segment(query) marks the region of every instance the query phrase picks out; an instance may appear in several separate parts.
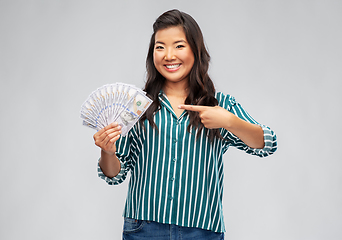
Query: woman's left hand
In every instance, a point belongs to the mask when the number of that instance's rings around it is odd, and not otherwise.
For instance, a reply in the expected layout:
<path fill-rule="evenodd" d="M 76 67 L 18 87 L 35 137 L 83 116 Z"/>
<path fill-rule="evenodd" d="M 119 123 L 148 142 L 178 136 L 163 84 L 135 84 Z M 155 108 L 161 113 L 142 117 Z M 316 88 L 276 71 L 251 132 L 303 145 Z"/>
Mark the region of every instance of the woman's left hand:
<path fill-rule="evenodd" d="M 258 125 L 247 122 L 241 119 L 232 113 L 223 108 L 219 106 L 209 107 L 210 106 L 187 105 L 180 105 L 179 108 L 184 109 L 190 111 L 194 111 L 198 112 L 200 117 L 201 121 L 205 127 L 211 129 L 220 128 L 224 128 L 232 133 L 242 140 L 245 144 L 252 148 L 256 148 L 261 149 L 264 147 L 264 137 L 262 128 Z"/>
<path fill-rule="evenodd" d="M 224 128 L 229 128 L 230 123 L 231 119 L 235 117 L 236 116 L 225 109 L 219 106 L 215 106 L 213 107 L 209 106 L 189 105 L 179 105 L 178 108 L 183 109 L 190 111 L 194 111 L 198 112 L 202 123 L 205 127 L 209 129 Z"/>

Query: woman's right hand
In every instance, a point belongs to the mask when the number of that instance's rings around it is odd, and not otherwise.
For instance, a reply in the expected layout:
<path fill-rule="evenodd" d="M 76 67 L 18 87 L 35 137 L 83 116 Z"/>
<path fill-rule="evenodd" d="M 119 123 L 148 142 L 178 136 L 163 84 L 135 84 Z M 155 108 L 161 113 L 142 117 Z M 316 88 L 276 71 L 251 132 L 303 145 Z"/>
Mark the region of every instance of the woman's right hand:
<path fill-rule="evenodd" d="M 120 138 L 121 130 L 121 126 L 116 122 L 114 122 L 95 133 L 93 137 L 95 141 L 95 145 L 96 145 L 102 149 L 102 151 L 109 155 L 114 155 L 116 151 L 116 147 L 115 142 Z"/>

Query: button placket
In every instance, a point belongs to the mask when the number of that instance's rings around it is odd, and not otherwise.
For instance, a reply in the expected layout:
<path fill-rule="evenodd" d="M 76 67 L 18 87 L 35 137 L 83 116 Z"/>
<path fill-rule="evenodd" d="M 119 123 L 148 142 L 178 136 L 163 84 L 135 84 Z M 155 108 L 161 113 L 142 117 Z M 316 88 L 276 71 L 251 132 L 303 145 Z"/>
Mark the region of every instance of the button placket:
<path fill-rule="evenodd" d="M 173 148 L 171 163 L 170 173 L 169 177 L 170 183 L 170 191 L 168 196 L 170 201 L 174 199 L 175 183 L 175 171 L 176 167 L 175 165 L 177 160 L 176 155 L 177 157 L 177 153 L 178 145 L 177 147 L 178 140 L 177 136 L 179 131 L 179 123 L 178 119 L 175 123 L 173 131 L 173 132 L 177 133 L 174 135 L 176 136 L 172 141 L 172 150 Z"/>

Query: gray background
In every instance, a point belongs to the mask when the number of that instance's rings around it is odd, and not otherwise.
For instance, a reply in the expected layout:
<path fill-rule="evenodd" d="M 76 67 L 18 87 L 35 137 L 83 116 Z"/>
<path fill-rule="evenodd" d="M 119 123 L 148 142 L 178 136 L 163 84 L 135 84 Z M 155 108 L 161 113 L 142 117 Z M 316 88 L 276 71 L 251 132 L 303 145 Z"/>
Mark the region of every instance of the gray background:
<path fill-rule="evenodd" d="M 225 177 L 224 210 L 228 240 L 268 239 L 329 240 L 342 238 L 342 211 L 340 137 L 341 129 L 340 118 L 342 63 L 342 2 L 338 0 L 297 0 L 163 1 L 88 1 L 0 0 L 0 102 L 1 106 L 0 183 L 1 192 L 0 207 L 0 240 L 23 239 L 121 239 L 122 215 L 128 182 L 116 187 L 109 186 L 97 177 L 96 167 L 99 151 L 92 141 L 93 130 L 82 126 L 79 116 L 80 106 L 91 92 L 102 85 L 119 81 L 144 86 L 145 59 L 154 20 L 164 11 L 177 8 L 189 13 L 196 19 L 201 27 L 212 58 L 210 73 L 218 90 L 233 95 L 256 120 L 271 127 L 277 132 L 279 148 L 275 155 L 261 160 L 232 148 L 225 156 Z"/>

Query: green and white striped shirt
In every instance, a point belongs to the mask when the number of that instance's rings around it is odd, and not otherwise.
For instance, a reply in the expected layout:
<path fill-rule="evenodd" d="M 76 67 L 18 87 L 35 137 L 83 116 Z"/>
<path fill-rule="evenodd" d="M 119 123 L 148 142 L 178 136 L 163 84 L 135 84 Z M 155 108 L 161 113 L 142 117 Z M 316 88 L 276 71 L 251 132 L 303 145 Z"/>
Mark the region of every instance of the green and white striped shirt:
<path fill-rule="evenodd" d="M 157 221 L 161 223 L 200 228 L 217 232 L 225 232 L 222 206 L 223 190 L 223 164 L 222 157 L 231 145 L 250 154 L 265 157 L 275 152 L 277 148 L 276 135 L 271 129 L 256 122 L 235 100 L 232 96 L 219 93 L 215 94 L 219 105 L 248 122 L 260 125 L 264 132 L 264 139 L 265 145 L 263 149 L 254 149 L 249 147 L 238 138 L 225 129 L 219 129 L 224 140 L 215 138 L 213 142 L 205 135 L 205 131 L 202 131 L 200 138 L 196 139 L 197 130 L 192 129 L 190 134 L 187 130 L 189 122 L 189 115 L 185 110 L 178 119 L 166 97 L 162 92 L 158 95 L 162 106 L 154 115 L 154 120 L 159 130 L 154 129 L 145 121 L 146 130 L 139 122 L 134 126 L 126 137 L 122 137 L 117 142 L 117 156 L 121 163 L 121 171 L 115 178 L 106 178 L 98 164 L 98 175 L 109 184 L 114 185 L 124 182 L 128 172 L 132 172 L 123 216 L 141 220 Z"/>

